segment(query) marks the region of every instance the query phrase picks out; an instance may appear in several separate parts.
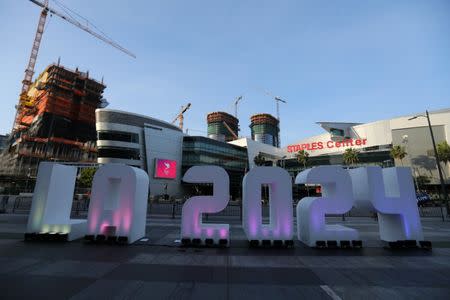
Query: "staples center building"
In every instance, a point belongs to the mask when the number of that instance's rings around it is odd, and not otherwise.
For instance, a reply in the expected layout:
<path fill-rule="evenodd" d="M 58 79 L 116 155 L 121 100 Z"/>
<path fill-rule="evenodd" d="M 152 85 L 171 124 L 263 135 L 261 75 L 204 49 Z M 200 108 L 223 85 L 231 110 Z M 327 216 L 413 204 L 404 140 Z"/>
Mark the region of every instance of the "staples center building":
<path fill-rule="evenodd" d="M 426 117 L 419 114 L 415 114 L 363 124 L 359 123 L 333 122 L 317 122 L 325 131 L 325 133 L 304 139 L 286 147 L 289 159 L 285 167 L 293 171 L 299 167 L 294 161 L 296 153 L 303 149 L 310 153 L 311 165 L 338 164 L 343 164 L 342 154 L 350 147 L 359 151 L 359 162 L 354 165 L 379 165 L 385 167 L 394 165 L 411 167 L 414 177 L 421 177 L 424 182 L 429 185 L 439 185 L 439 177 L 429 127 Z M 430 112 L 430 119 L 436 144 L 443 142 L 450 143 L 450 109 Z M 407 154 L 404 159 L 394 161 L 390 155 L 391 148 L 397 145 L 404 147 Z M 449 184 L 449 175 L 450 171 L 449 164 L 441 164 L 447 184 Z"/>
<path fill-rule="evenodd" d="M 351 167 L 371 165 L 386 167 L 397 165 L 410 166 L 415 179 L 421 178 L 422 188 L 433 190 L 440 183 L 427 120 L 424 116 L 412 119 L 416 114 L 368 123 L 326 122 L 317 123 L 325 130 L 323 134 L 306 138 L 285 147 L 278 147 L 276 119 L 266 114 L 258 114 L 250 127 L 265 130 L 263 126 L 255 123 L 259 120 L 271 119 L 271 131 L 263 134 L 257 132 L 250 138 L 223 137 L 227 130 L 219 126 L 222 123 L 213 123 L 218 126 L 217 132 L 208 132 L 208 136 L 191 136 L 184 133 L 176 126 L 161 120 L 128 112 L 109 109 L 96 109 L 96 117 L 98 163 L 123 163 L 144 169 L 150 176 L 150 195 L 168 194 L 174 197 L 181 197 L 193 194 L 193 186 L 182 181 L 183 176 L 187 169 L 196 165 L 217 165 L 223 167 L 230 176 L 230 194 L 233 199 L 239 199 L 241 195 L 241 184 L 245 173 L 255 165 L 255 157 L 259 155 L 265 158 L 264 165 L 277 165 L 286 169 L 293 177 L 305 167 L 298 162 L 296 155 L 300 150 L 306 150 L 310 155 L 307 167 L 322 165 L 343 165 L 343 154 L 348 147 L 359 150 L 358 161 Z M 435 140 L 437 144 L 445 141 L 450 144 L 450 109 L 429 112 Z M 394 161 L 390 155 L 391 148 L 396 145 L 404 146 L 407 153 L 405 159 Z M 449 164 L 442 164 L 445 179 L 448 186 L 450 170 Z M 219 120 L 222 115 L 214 113 L 214 121 Z M 211 125 L 211 130 L 216 128 Z"/>

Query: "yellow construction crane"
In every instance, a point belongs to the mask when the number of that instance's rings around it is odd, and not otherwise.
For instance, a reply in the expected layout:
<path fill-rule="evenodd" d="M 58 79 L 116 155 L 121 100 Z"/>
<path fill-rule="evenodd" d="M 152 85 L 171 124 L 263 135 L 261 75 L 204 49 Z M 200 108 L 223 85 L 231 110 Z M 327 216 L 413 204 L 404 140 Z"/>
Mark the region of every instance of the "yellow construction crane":
<path fill-rule="evenodd" d="M 182 131 L 183 130 L 184 120 L 184 113 L 191 107 L 191 103 L 189 103 L 185 106 L 182 106 L 179 113 L 178 114 L 172 122 L 172 124 L 176 124 L 175 123 L 178 119 L 179 123 L 179 127 Z"/>
<path fill-rule="evenodd" d="M 30 106 L 31 105 L 29 97 L 27 96 L 27 92 L 32 82 L 33 75 L 43 33 L 44 33 L 45 25 L 48 13 L 55 15 L 83 30 L 106 43 L 128 55 L 134 58 L 137 58 L 133 53 L 121 46 L 116 42 L 107 36 L 87 20 L 68 8 L 58 1 L 54 0 L 66 13 L 66 14 L 60 12 L 54 9 L 49 7 L 49 0 L 40 1 L 36 0 L 28 0 L 42 8 L 30 56 L 27 68 L 26 68 L 19 102 L 17 109 L 22 105 Z M 83 24 L 76 20 L 69 11 L 77 15 L 86 21 L 86 25 Z M 17 112 L 15 117 L 13 130 L 17 129 Z M 89 25 L 96 28 L 96 29 L 90 27 Z"/>

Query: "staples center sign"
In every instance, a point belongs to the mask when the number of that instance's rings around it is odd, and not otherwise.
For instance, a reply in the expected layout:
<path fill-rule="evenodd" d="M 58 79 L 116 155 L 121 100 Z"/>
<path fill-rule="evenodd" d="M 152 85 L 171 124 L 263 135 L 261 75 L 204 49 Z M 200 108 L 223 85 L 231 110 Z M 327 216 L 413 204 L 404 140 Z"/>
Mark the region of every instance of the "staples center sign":
<path fill-rule="evenodd" d="M 313 151 L 318 150 L 326 149 L 341 148 L 349 147 L 362 146 L 366 145 L 368 139 L 346 139 L 342 141 L 334 141 L 330 140 L 325 142 L 321 141 L 317 142 L 306 143 L 291 145 L 287 147 L 288 152 L 297 152 L 303 150 Z"/>

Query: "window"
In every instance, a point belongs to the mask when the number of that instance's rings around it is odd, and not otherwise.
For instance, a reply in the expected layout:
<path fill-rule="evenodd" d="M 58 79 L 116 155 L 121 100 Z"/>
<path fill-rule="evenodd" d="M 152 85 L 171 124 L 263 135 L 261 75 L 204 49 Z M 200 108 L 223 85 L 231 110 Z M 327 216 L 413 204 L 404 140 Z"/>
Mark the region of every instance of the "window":
<path fill-rule="evenodd" d="M 102 148 L 98 148 L 98 157 L 103 157 L 116 158 L 125 159 L 140 160 L 140 152 L 138 149 L 122 148 L 115 148 L 106 147 Z"/>
<path fill-rule="evenodd" d="M 330 131 L 331 135 L 335 136 L 339 136 L 344 137 L 344 130 L 340 129 L 332 128 L 330 128 Z"/>
<path fill-rule="evenodd" d="M 135 133 L 124 132 L 114 131 L 101 131 L 99 132 L 98 133 L 98 140 L 106 140 L 119 141 L 133 143 L 139 143 L 139 135 Z"/>

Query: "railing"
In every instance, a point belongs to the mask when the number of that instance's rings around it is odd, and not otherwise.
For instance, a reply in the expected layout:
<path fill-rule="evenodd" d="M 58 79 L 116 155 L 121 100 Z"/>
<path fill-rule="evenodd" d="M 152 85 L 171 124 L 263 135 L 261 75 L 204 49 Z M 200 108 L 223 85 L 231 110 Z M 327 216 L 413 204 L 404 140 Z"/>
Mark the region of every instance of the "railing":
<path fill-rule="evenodd" d="M 147 209 L 147 214 L 177 218 L 181 217 L 183 203 L 179 202 L 155 203 L 149 202 Z M 211 214 L 205 214 L 205 218 L 224 217 L 235 217 L 242 220 L 242 207 L 240 203 L 233 203 L 228 205 L 225 209 L 217 213 Z M 11 213 L 25 214 L 29 213 L 31 206 L 31 197 L 27 196 L 18 196 L 15 200 Z M 82 216 L 86 216 L 89 208 L 89 199 L 85 199 L 79 200 L 77 199 L 73 201 L 71 213 L 72 217 Z M 371 217 L 376 218 L 376 214 L 354 208 L 344 215 L 328 214 L 325 216 L 330 217 L 338 217 L 344 220 L 348 217 Z M 419 213 L 421 217 L 442 217 L 443 212 L 441 207 L 419 207 Z M 262 205 L 262 214 L 263 218 L 269 217 L 269 205 Z M 293 210 L 293 216 L 296 217 L 296 209 L 294 205 Z"/>

